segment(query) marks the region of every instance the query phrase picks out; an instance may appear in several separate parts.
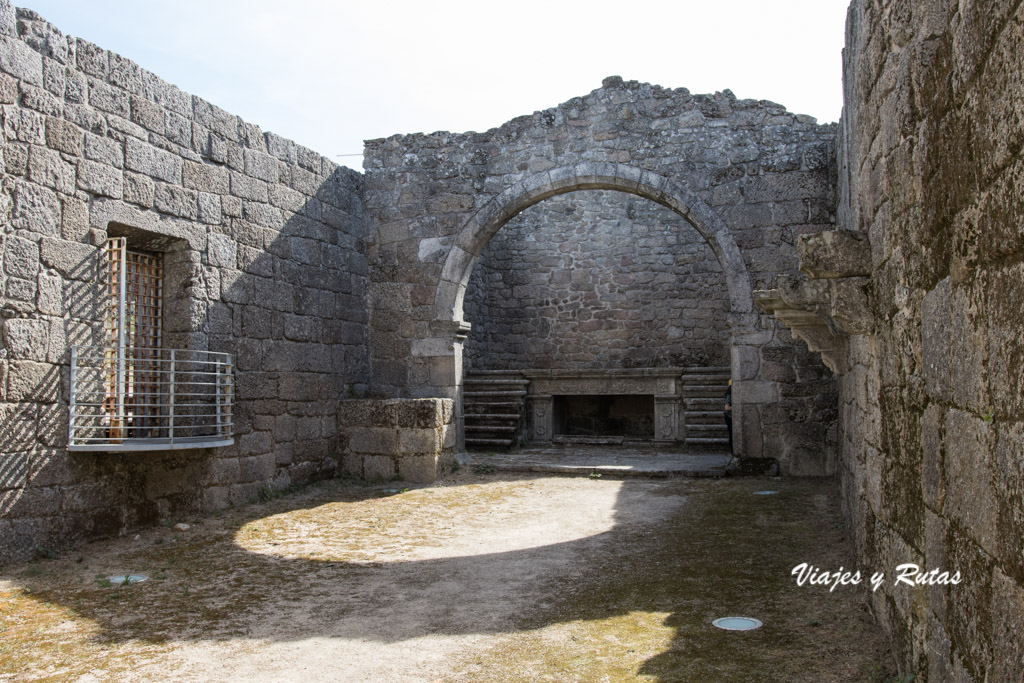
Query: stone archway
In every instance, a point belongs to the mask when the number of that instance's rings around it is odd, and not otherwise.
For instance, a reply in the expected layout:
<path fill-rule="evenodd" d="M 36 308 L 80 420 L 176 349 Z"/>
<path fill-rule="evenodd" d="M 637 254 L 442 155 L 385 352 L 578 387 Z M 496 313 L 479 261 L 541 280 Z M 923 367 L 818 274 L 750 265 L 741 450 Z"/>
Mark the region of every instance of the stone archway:
<path fill-rule="evenodd" d="M 744 376 L 743 361 L 752 349 L 745 348 L 757 343 L 756 326 L 751 280 L 739 249 L 727 225 L 703 202 L 685 188 L 658 174 L 622 164 L 581 163 L 531 175 L 504 190 L 474 214 L 457 235 L 445 261 L 435 294 L 433 329 L 440 335 L 419 347 L 439 359 L 447 355 L 447 361 L 435 362 L 433 375 L 439 394 L 456 399 L 459 449 L 464 446 L 464 425 L 462 419 L 462 345 L 471 326 L 463 320 L 463 303 L 468 282 L 474 266 L 484 248 L 503 225 L 523 210 L 547 198 L 575 191 L 598 189 L 620 191 L 648 199 L 668 208 L 686 220 L 708 243 L 722 268 L 730 301 L 731 373 L 736 384 L 734 407 L 737 444 L 743 444 L 742 431 L 745 424 L 754 422 L 744 420 L 743 380 L 755 378 Z"/>

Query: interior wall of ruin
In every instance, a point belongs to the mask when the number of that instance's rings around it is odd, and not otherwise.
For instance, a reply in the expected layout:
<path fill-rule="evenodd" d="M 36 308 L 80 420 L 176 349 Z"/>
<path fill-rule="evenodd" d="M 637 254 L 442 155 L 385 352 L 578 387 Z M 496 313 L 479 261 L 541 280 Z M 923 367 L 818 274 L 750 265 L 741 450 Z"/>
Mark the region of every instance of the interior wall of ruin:
<path fill-rule="evenodd" d="M 844 59 L 845 99 L 840 151 L 840 226 L 869 234 L 871 247 L 871 311 L 875 333 L 850 337 L 849 371 L 841 381 L 841 476 L 845 501 L 864 568 L 891 575 L 902 562 L 960 572 L 960 584 L 912 587 L 887 583 L 871 597 L 875 611 L 892 637 L 904 673 L 935 681 L 1024 680 L 1024 410 L 1024 156 L 1024 5 L 1019 0 L 890 2 L 855 1 L 850 8 Z"/>
<path fill-rule="evenodd" d="M 369 384 L 367 276 L 361 195 L 363 176 L 178 89 L 126 59 L 82 39 L 65 35 L 38 15 L 0 0 L 0 114 L 3 144 L 0 201 L 0 563 L 162 521 L 248 501 L 264 491 L 335 474 L 338 398 Z M 167 245 L 164 302 L 165 340 L 190 349 L 231 352 L 235 365 L 234 445 L 217 449 L 118 453 L 67 451 L 71 344 L 102 344 L 103 303 L 98 270 L 107 233 L 122 232 Z"/>
<path fill-rule="evenodd" d="M 473 326 L 465 345 L 467 369 L 491 370 L 538 368 L 570 369 L 730 365 L 728 316 L 730 306 L 722 269 L 709 245 L 681 216 L 651 201 L 619 192 L 591 190 L 560 195 L 530 207 L 506 224 L 486 247 L 472 274 L 466 298 L 466 318 Z"/>

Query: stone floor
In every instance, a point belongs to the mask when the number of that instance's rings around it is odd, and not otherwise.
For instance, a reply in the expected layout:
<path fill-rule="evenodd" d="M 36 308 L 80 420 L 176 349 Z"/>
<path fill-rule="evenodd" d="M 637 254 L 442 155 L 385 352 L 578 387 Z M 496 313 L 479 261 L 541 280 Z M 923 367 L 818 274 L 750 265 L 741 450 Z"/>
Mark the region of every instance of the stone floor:
<path fill-rule="evenodd" d="M 718 477 L 725 476 L 732 457 L 722 453 L 702 453 L 652 446 L 610 446 L 565 445 L 561 446 L 522 448 L 507 452 L 470 452 L 460 456 L 459 461 L 461 465 L 484 471 L 524 472 L 658 478 L 669 477 Z"/>

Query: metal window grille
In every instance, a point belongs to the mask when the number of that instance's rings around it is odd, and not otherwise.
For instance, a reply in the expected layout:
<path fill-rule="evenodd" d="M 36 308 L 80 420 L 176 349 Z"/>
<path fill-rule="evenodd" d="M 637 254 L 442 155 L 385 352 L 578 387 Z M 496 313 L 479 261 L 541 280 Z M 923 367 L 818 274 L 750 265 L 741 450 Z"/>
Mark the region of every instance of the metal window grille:
<path fill-rule="evenodd" d="M 163 254 L 128 250 L 125 238 L 112 238 L 107 241 L 104 280 L 106 311 L 104 326 L 105 346 L 74 346 L 72 352 L 69 448 L 77 450 L 136 450 L 216 446 L 232 444 L 233 367 L 230 354 L 161 348 L 162 334 Z"/>

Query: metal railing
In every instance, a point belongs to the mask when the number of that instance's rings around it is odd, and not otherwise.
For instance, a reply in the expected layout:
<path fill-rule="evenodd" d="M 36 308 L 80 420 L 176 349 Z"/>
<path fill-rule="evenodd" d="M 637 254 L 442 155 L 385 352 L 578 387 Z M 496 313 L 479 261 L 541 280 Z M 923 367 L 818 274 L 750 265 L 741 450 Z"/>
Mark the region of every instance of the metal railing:
<path fill-rule="evenodd" d="M 177 349 L 120 349 L 116 346 L 73 346 L 71 355 L 68 449 L 106 451 L 158 450 L 223 446 L 232 444 L 233 368 L 231 354 Z"/>

